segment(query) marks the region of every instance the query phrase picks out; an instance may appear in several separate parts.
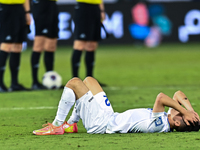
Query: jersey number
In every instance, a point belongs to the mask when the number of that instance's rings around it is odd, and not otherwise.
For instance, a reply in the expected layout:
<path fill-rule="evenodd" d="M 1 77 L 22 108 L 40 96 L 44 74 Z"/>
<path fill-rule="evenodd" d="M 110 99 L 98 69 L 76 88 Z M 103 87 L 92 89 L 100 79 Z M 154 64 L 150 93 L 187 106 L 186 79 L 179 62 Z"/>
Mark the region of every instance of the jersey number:
<path fill-rule="evenodd" d="M 102 96 L 106 98 L 105 103 L 108 107 L 109 106 L 111 105 L 106 95 Z"/>

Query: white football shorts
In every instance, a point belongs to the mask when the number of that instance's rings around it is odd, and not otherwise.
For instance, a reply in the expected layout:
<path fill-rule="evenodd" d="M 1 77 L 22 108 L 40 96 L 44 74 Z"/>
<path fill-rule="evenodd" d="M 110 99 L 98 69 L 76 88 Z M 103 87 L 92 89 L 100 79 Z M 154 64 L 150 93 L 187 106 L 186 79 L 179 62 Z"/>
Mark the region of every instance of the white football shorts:
<path fill-rule="evenodd" d="M 78 116 L 82 119 L 83 124 L 87 131 L 87 133 L 91 133 L 92 134 L 97 133 L 104 134 L 106 131 L 107 125 L 110 118 L 114 113 L 113 109 L 105 93 L 106 92 L 101 92 L 95 95 L 92 94 L 91 91 L 90 91 L 86 93 L 86 94 L 76 101 L 76 112 Z"/>

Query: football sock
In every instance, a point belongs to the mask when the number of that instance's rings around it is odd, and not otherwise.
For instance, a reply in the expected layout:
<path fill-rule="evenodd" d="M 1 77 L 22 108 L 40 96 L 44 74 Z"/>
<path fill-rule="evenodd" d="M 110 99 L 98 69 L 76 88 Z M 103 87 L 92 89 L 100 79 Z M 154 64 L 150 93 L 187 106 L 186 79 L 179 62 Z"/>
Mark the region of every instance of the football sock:
<path fill-rule="evenodd" d="M 95 52 L 94 51 L 90 52 L 87 51 L 85 57 L 85 62 L 87 70 L 87 72 L 86 76 L 93 76 L 93 71 L 95 58 L 94 57 Z"/>
<path fill-rule="evenodd" d="M 15 85 L 18 84 L 18 76 L 20 61 L 20 54 L 22 53 L 16 53 L 12 52 L 10 53 L 10 57 L 9 64 L 11 73 L 11 77 L 12 81 L 11 79 L 11 85 Z"/>
<path fill-rule="evenodd" d="M 39 61 L 41 53 L 42 52 L 34 52 L 33 50 L 31 58 L 31 63 L 32 75 L 33 83 L 39 83 L 38 80 L 37 75 L 38 75 Z"/>
<path fill-rule="evenodd" d="M 82 53 L 82 51 L 78 50 L 73 50 L 72 59 L 71 57 L 72 69 L 73 77 L 78 77 L 78 72 L 80 64 L 80 60 Z"/>
<path fill-rule="evenodd" d="M 75 101 L 76 97 L 75 99 L 75 94 L 72 89 L 68 88 L 69 87 L 64 87 L 64 89 L 59 103 L 57 113 L 55 118 L 53 122 L 54 127 L 55 126 L 59 126 L 64 123 L 65 120 L 72 106 L 74 105 Z"/>
<path fill-rule="evenodd" d="M 64 122 L 65 121 L 60 121 L 56 119 L 55 118 L 52 124 L 53 124 L 53 125 L 58 127 L 59 126 L 63 124 Z"/>
<path fill-rule="evenodd" d="M 76 110 L 76 103 L 72 112 L 72 114 L 67 122 L 67 123 L 71 124 L 76 123 L 79 121 L 80 117 L 77 115 Z"/>
<path fill-rule="evenodd" d="M 54 52 L 51 52 L 45 51 L 44 56 L 44 63 L 46 68 L 46 72 L 51 71 L 52 71 L 54 66 L 53 67 L 54 63 Z"/>
<path fill-rule="evenodd" d="M 9 53 L 4 51 L 0 50 L 0 86 L 4 86 L 3 79 L 4 74 L 6 67 L 6 61 L 8 57 Z"/>

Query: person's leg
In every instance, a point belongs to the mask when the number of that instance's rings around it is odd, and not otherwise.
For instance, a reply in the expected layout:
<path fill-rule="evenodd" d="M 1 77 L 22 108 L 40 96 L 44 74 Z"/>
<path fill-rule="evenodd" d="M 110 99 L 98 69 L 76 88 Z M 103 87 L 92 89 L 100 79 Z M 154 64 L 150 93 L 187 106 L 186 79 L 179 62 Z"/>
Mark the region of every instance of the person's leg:
<path fill-rule="evenodd" d="M 84 82 L 84 83 L 87 87 L 92 93 L 94 95 L 99 94 L 97 93 L 103 92 L 103 89 L 102 88 L 96 79 L 92 77 L 86 77 L 83 82 Z"/>
<path fill-rule="evenodd" d="M 76 103 L 73 109 L 72 113 L 70 117 L 67 121 L 68 124 L 71 124 L 78 123 L 79 119 L 80 121 L 80 116 L 77 115 L 76 110 L 76 106 L 77 108 Z"/>
<path fill-rule="evenodd" d="M 51 71 L 54 69 L 54 56 L 57 46 L 57 38 L 46 38 L 45 41 L 44 49 L 45 51 L 44 58 L 44 62 L 46 70 L 46 72 Z"/>
<path fill-rule="evenodd" d="M 85 85 L 81 79 L 77 78 L 72 78 L 74 79 L 69 80 L 64 89 L 60 100 L 57 112 L 57 114 L 54 121 L 53 120 L 53 125 L 58 126 L 64 123 L 65 120 L 72 106 L 74 105 L 75 101 L 76 100 L 80 98 L 88 92 L 89 90 L 86 85 Z"/>
<path fill-rule="evenodd" d="M 40 90 L 41 85 L 38 80 L 38 76 L 39 62 L 42 51 L 43 53 L 44 47 L 45 37 L 43 36 L 36 36 L 34 40 L 33 49 L 33 51 L 31 57 L 31 62 L 32 78 L 32 89 L 37 89 L 39 88 Z"/>
<path fill-rule="evenodd" d="M 94 41 L 88 41 L 85 46 L 86 53 L 85 57 L 86 73 L 86 77 L 89 76 L 93 77 L 94 76 L 93 74 L 95 63 L 95 52 L 98 47 L 98 42 Z M 104 86 L 108 86 L 107 85 L 103 83 L 99 83 L 100 85 L 106 87 Z"/>
<path fill-rule="evenodd" d="M 80 66 L 80 62 L 82 53 L 84 50 L 86 43 L 85 41 L 77 40 L 75 40 L 74 43 L 73 47 L 73 51 L 71 59 L 72 72 L 72 76 L 74 77 L 78 77 L 78 71 Z"/>
<path fill-rule="evenodd" d="M 97 93 L 103 92 L 103 89 L 102 88 L 96 79 L 92 77 L 86 77 L 83 82 L 84 82 L 84 83 L 87 87 L 92 93 L 94 95 L 99 94 Z M 80 118 L 76 113 L 76 105 L 75 105 L 73 110 L 72 113 L 72 114 L 67 122 L 70 124 L 76 123 L 78 122 Z"/>
<path fill-rule="evenodd" d="M 21 91 L 28 90 L 20 84 L 19 85 L 18 78 L 20 66 L 20 60 L 22 47 L 22 43 L 14 43 L 12 46 L 11 50 L 9 63 L 11 74 L 11 86 L 9 90 L 10 91 Z"/>
<path fill-rule="evenodd" d="M 85 59 L 86 71 L 87 69 L 86 73 L 86 77 L 89 76 L 93 76 L 93 72 L 95 63 L 95 50 L 96 50 L 98 46 L 98 42 L 94 41 L 89 41 L 86 43 L 85 50 L 86 50 Z"/>
<path fill-rule="evenodd" d="M 92 77 L 87 77 L 83 82 L 88 89 L 89 90 L 86 94 L 79 98 L 76 102 L 76 109 L 75 107 L 70 118 L 67 122 L 70 124 L 76 123 L 80 117 L 82 120 L 82 122 L 84 126 L 88 133 L 105 133 L 106 125 L 111 115 L 114 113 L 111 105 L 106 95 L 106 94 L 101 87 L 97 80 Z"/>
<path fill-rule="evenodd" d="M 4 74 L 6 67 L 6 62 L 10 52 L 12 45 L 13 44 L 3 43 L 2 43 L 0 47 L 0 92 L 6 92 L 7 90 L 7 89 L 4 83 Z"/>
<path fill-rule="evenodd" d="M 88 92 L 89 90 L 83 82 L 83 81 L 78 78 L 74 78 L 70 80 L 69 80 L 64 89 L 59 103 L 57 113 L 55 118 L 52 124 L 50 123 L 47 124 L 48 126 L 44 128 L 37 130 L 33 131 L 33 134 L 39 135 L 64 134 L 64 132 L 71 133 L 76 133 L 77 131 L 77 126 L 76 124 L 70 125 L 64 122 L 71 108 L 74 104 L 76 100 L 80 98 Z"/>

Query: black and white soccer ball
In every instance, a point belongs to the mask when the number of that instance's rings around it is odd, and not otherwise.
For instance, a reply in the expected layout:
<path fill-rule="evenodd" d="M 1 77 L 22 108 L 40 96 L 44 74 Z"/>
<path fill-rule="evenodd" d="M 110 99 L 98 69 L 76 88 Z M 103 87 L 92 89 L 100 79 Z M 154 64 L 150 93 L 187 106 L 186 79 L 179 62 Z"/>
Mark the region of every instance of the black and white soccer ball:
<path fill-rule="evenodd" d="M 57 72 L 53 71 L 49 71 L 47 72 L 43 75 L 42 82 L 43 86 L 44 86 L 48 89 L 59 89 L 61 87 L 62 83 L 62 78 Z"/>

